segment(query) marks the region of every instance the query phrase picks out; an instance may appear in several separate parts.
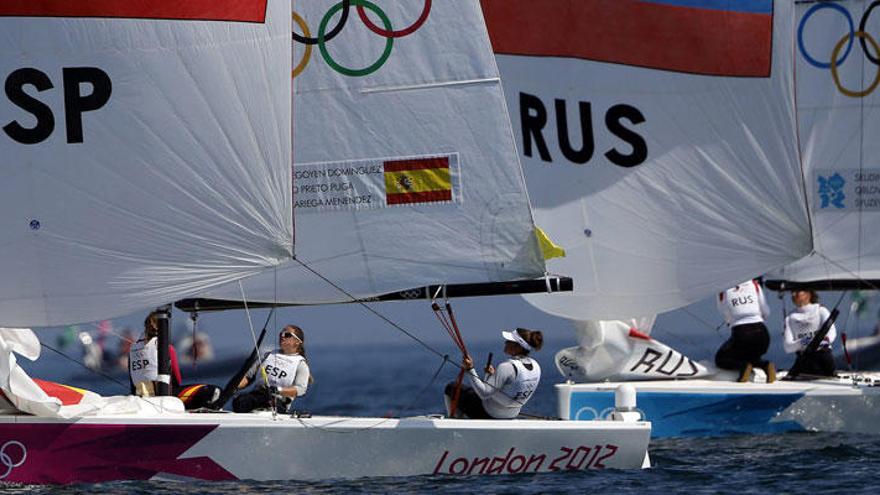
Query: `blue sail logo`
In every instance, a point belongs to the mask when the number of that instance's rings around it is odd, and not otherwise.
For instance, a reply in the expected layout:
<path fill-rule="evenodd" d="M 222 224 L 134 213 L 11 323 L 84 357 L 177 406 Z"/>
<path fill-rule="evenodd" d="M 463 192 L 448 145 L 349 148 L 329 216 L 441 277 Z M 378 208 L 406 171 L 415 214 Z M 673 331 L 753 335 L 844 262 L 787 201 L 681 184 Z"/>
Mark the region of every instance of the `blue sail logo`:
<path fill-rule="evenodd" d="M 846 197 L 843 189 L 846 181 L 840 174 L 835 172 L 834 174 L 827 177 L 821 175 L 817 176 L 818 182 L 818 192 L 821 202 L 820 209 L 825 209 L 832 206 L 838 209 L 842 209 L 846 207 L 844 201 Z"/>

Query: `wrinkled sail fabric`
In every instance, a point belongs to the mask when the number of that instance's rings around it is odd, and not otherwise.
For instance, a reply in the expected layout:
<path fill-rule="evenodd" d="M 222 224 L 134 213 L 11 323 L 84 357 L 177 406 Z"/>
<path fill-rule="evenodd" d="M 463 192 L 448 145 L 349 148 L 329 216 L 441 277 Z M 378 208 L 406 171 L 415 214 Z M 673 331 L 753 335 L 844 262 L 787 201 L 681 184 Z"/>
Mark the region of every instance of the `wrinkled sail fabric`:
<path fill-rule="evenodd" d="M 297 259 L 327 281 L 295 262 L 243 282 L 246 299 L 304 304 L 341 302 L 430 284 L 491 282 L 541 276 L 544 271 L 504 97 L 478 2 L 472 1 L 385 0 L 340 2 L 332 0 L 294 1 L 293 189 Z M 204 296 L 239 300 L 240 290 L 235 284 L 227 290 L 210 292 Z"/>
<path fill-rule="evenodd" d="M 796 136 L 793 71 L 794 15 L 792 2 L 764 0 L 746 2 L 597 0 L 537 0 L 529 2 L 482 1 L 502 77 L 537 223 L 567 254 L 547 262 L 548 271 L 573 277 L 575 292 L 558 295 L 530 295 L 525 298 L 544 311 L 566 317 L 584 319 L 615 319 L 654 314 L 686 305 L 750 277 L 798 259 L 810 251 L 811 243 Z"/>
<path fill-rule="evenodd" d="M 30 329 L 12 328 L 0 328 L 0 411 L 7 413 L 22 412 L 42 417 L 52 417 L 69 418 L 95 415 L 126 414 L 184 413 L 183 403 L 176 397 L 162 397 L 142 398 L 134 396 L 122 396 L 104 397 L 89 391 L 51 382 L 31 378 L 17 362 L 17 354 L 33 361 L 39 357 L 41 348 L 38 339 Z"/>
<path fill-rule="evenodd" d="M 872 280 L 880 279 L 880 160 L 880 94 L 877 90 L 880 73 L 880 10 L 873 1 L 851 0 L 834 3 L 806 3 L 797 5 L 797 27 L 798 45 L 796 50 L 799 121 L 810 211 L 813 216 L 815 253 L 772 274 L 768 278 L 798 282 Z"/>
<path fill-rule="evenodd" d="M 114 317 L 161 304 L 261 271 L 290 257 L 292 242 L 290 176 L 290 3 L 280 0 L 145 1 L 102 0 L 93 2 L 5 1 L 0 4 L 0 75 L 6 80 L 0 103 L 0 324 L 15 326 L 50 326 Z"/>
<path fill-rule="evenodd" d="M 581 383 L 606 380 L 615 381 L 697 378 L 711 374 L 707 367 L 691 359 L 661 342 L 651 338 L 633 323 L 643 324 L 649 329 L 653 319 L 648 318 L 641 321 L 581 321 L 575 322 L 579 346 L 561 349 L 555 356 L 556 368 L 566 379 Z"/>

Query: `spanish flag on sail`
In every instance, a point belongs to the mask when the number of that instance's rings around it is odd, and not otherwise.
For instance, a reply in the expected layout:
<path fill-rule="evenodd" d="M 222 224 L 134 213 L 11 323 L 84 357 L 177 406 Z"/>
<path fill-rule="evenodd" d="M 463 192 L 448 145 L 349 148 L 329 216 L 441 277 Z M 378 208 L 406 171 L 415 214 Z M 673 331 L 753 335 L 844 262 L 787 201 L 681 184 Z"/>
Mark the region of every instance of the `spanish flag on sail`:
<path fill-rule="evenodd" d="M 430 157 L 383 162 L 386 193 L 386 204 L 393 205 L 452 201 L 452 184 L 450 170 L 449 157 Z"/>

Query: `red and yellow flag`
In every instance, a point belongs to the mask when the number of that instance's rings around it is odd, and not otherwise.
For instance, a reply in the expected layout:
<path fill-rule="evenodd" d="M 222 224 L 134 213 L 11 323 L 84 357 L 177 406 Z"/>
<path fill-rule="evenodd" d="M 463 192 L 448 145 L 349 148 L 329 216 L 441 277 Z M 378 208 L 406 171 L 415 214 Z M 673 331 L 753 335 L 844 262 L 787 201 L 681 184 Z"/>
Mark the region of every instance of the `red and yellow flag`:
<path fill-rule="evenodd" d="M 386 204 L 392 205 L 450 201 L 452 197 L 452 184 L 448 157 L 431 157 L 383 162 L 386 193 Z"/>

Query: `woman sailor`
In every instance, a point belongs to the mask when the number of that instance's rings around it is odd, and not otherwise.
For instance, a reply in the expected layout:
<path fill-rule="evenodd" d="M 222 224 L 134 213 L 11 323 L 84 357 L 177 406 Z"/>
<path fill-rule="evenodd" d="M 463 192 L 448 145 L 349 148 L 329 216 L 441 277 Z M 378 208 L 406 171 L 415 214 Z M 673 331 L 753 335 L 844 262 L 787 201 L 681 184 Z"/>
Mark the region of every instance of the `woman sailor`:
<path fill-rule="evenodd" d="M 258 376 L 260 362 L 255 364 L 239 384 L 238 388 L 242 389 L 256 380 L 257 386 L 249 392 L 233 399 L 233 411 L 242 413 L 274 406 L 278 412 L 285 412 L 295 398 L 306 394 L 308 385 L 312 380 L 305 355 L 303 330 L 296 325 L 286 325 L 279 335 L 279 351 L 268 353 L 262 359 L 263 372 Z"/>
<path fill-rule="evenodd" d="M 816 292 L 811 290 L 797 290 L 792 292 L 791 298 L 797 308 L 785 318 L 784 327 L 784 348 L 787 353 L 799 353 L 802 365 L 800 369 L 802 374 L 821 376 L 834 376 L 835 365 L 831 349 L 832 344 L 836 338 L 836 327 L 832 324 L 818 349 L 811 353 L 806 353 L 806 348 L 815 334 L 830 316 L 829 310 L 818 303 L 818 296 Z"/>
<path fill-rule="evenodd" d="M 144 336 L 130 346 L 129 353 L 129 373 L 132 386 L 132 392 L 140 396 L 154 396 L 158 380 L 158 347 L 159 317 L 162 312 L 154 311 L 147 316 L 144 322 Z M 182 378 L 176 353 L 173 345 L 169 344 L 169 353 L 171 364 L 171 393 L 176 395 L 180 387 Z"/>
<path fill-rule="evenodd" d="M 510 419 L 518 416 L 521 409 L 533 394 L 540 381 L 541 371 L 537 361 L 528 356 L 530 352 L 540 350 L 543 343 L 543 336 L 541 332 L 520 328 L 513 331 L 503 331 L 502 336 L 505 340 L 504 352 L 511 357 L 494 368 L 490 363 L 485 367 L 486 377 L 481 379 L 473 367 L 473 362 L 470 356 L 464 356 L 462 364 L 469 375 L 472 387 L 462 387 L 457 408 L 464 416 L 474 419 Z M 445 395 L 450 399 L 454 394 L 454 384 L 446 386 Z"/>
<path fill-rule="evenodd" d="M 761 358 L 769 348 L 770 337 L 764 321 L 769 315 L 769 308 L 758 280 L 748 280 L 718 294 L 717 306 L 731 330 L 731 336 L 718 350 L 715 357 L 715 363 L 718 368 L 738 371 L 740 373 L 738 382 L 749 382 L 754 367 L 759 367 L 765 371 L 768 383 L 776 381 L 775 365 Z"/>

